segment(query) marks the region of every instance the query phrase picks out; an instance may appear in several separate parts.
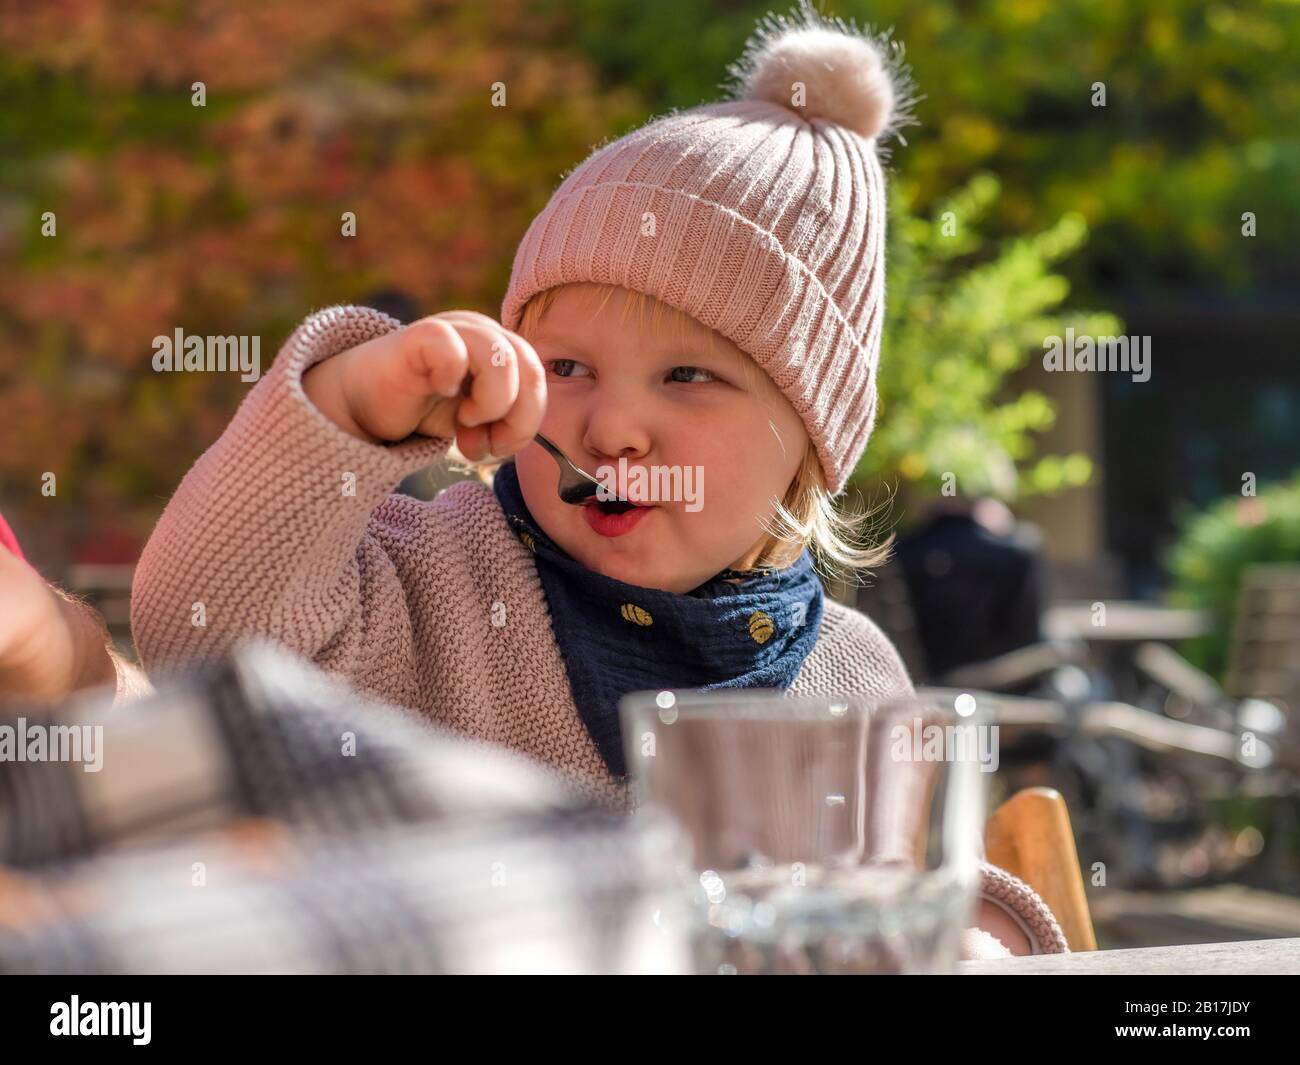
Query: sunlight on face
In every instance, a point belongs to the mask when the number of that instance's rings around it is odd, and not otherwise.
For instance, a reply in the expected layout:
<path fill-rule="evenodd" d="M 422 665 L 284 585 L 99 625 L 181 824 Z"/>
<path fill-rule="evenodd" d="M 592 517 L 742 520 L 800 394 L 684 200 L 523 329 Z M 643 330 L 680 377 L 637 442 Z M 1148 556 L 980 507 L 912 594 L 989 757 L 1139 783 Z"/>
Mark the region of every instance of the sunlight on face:
<path fill-rule="evenodd" d="M 541 446 L 532 443 L 515 456 L 526 505 L 548 536 L 587 568 L 626 583 L 678 593 L 689 591 L 726 567 L 743 568 L 752 565 L 777 500 L 783 499 L 800 465 L 809 439 L 801 420 L 779 389 L 739 347 L 696 321 L 664 308 L 660 319 L 623 312 L 629 293 L 619 287 L 601 308 L 604 291 L 597 285 L 564 285 L 528 337 L 545 366 L 549 400 L 541 430 L 579 466 L 593 475 L 618 469 L 622 457 L 630 480 L 683 487 L 675 499 L 651 503 L 632 520 L 610 518 L 559 501 L 557 464 Z"/>

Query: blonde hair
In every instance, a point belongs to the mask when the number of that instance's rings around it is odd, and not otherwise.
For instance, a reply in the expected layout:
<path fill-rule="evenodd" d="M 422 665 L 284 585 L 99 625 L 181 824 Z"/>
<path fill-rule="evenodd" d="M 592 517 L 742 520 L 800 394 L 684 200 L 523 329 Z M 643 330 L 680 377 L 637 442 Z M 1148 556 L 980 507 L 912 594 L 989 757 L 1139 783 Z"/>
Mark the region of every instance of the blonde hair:
<path fill-rule="evenodd" d="M 782 500 L 775 502 L 773 519 L 762 521 L 765 535 L 754 564 L 754 569 L 783 569 L 794 563 L 807 547 L 811 549 L 817 571 L 826 579 L 862 583 L 859 575 L 885 564 L 894 536 L 874 545 L 879 515 L 889 504 L 860 511 L 846 511 L 837 504 L 827 488 L 819 457 L 810 439 L 801 462 Z M 623 325 L 634 308 L 640 326 L 644 326 L 646 307 L 650 308 L 651 328 L 659 328 L 665 315 L 680 337 L 694 318 L 644 293 L 629 290 L 620 316 Z M 557 286 L 534 295 L 524 307 L 517 332 L 527 340 L 534 332 L 559 290 Z M 462 466 L 488 483 L 505 460 L 493 458 L 466 462 Z M 737 360 L 752 390 L 757 391 L 755 378 L 766 378 L 752 360 L 742 355 Z M 597 285 L 603 295 L 592 316 L 598 316 L 619 286 Z M 708 342 L 713 349 L 715 333 L 707 329 Z M 769 420 L 774 434 L 777 427 Z"/>

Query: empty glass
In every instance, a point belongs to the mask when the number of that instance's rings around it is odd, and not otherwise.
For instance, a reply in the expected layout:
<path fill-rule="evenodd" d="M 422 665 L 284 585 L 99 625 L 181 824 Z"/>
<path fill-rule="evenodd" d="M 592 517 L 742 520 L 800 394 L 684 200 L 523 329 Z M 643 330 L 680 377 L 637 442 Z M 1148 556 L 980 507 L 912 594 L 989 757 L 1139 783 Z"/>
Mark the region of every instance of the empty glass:
<path fill-rule="evenodd" d="M 996 732 L 967 695 L 960 711 L 913 698 L 875 701 L 860 697 L 792 697 L 772 689 L 730 692 L 642 691 L 625 697 L 621 704 L 627 759 L 638 803 L 667 811 L 683 828 L 690 853 L 681 855 L 682 894 L 660 919 L 683 922 L 692 944 L 697 973 L 910 973 L 951 971 L 958 956 L 960 934 L 974 907 L 988 768 L 996 765 Z"/>

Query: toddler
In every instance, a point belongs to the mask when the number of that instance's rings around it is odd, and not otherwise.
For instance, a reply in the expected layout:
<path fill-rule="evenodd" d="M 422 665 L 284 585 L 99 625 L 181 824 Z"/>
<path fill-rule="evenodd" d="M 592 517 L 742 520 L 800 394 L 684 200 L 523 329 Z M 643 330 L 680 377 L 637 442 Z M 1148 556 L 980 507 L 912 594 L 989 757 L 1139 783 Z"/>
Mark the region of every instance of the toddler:
<path fill-rule="evenodd" d="M 895 650 L 871 620 L 825 596 L 811 553 L 852 569 L 879 563 L 881 552 L 858 547 L 834 504 L 865 447 L 876 415 L 875 375 L 884 311 L 885 186 L 876 143 L 898 123 L 908 92 L 879 42 L 805 7 L 794 21 L 767 19 L 736 66 L 733 98 L 664 116 L 598 150 L 566 177 L 520 243 L 499 322 L 478 313 L 450 310 L 407 326 L 363 307 L 331 308 L 307 318 L 169 503 L 141 559 L 134 588 L 133 625 L 142 659 L 151 670 L 218 655 L 245 634 L 267 635 L 371 692 L 475 738 L 502 743 L 552 766 L 598 800 L 622 802 L 625 771 L 616 707 L 622 694 L 641 689 L 774 687 L 797 693 L 909 694 L 912 686 Z M 989 950 L 990 934 L 1016 953 L 1065 949 L 1052 914 L 1025 885 L 990 866 L 968 954 Z M 460 481 L 429 503 L 391 493 L 405 475 L 445 458 L 453 442 L 469 461 L 497 468 L 491 483 Z M 578 466 L 629 497 L 566 504 L 557 493 L 557 462 L 533 440 L 540 430 Z"/>

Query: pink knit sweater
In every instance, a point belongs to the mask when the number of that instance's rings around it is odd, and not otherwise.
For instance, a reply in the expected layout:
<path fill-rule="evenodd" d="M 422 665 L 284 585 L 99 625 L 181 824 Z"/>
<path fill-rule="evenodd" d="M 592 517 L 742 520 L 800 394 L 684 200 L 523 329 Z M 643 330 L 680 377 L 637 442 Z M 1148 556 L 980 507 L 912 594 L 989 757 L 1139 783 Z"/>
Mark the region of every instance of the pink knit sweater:
<path fill-rule="evenodd" d="M 151 673 L 218 657 L 246 634 L 268 636 L 383 700 L 412 709 L 457 732 L 515 749 L 552 767 L 600 802 L 622 803 L 625 792 L 610 777 L 577 712 L 532 554 L 510 529 L 492 490 L 479 482 L 458 482 L 428 503 L 392 493 L 400 479 L 445 457 L 451 440 L 417 437 L 387 447 L 347 435 L 317 411 L 304 394 L 301 377 L 310 366 L 399 326 L 379 311 L 333 307 L 308 318 L 288 340 L 269 371 L 244 400 L 225 433 L 194 465 L 163 512 L 137 567 L 132 602 L 132 630 L 141 659 Z M 793 693 L 844 692 L 883 696 L 913 690 L 893 645 L 867 617 L 827 598 L 819 638 L 791 687 Z M 1063 949 L 1063 941 L 1048 908 L 1023 884 L 1008 894 L 1005 874 L 991 869 L 987 886 L 1034 932 L 1039 950 Z"/>

